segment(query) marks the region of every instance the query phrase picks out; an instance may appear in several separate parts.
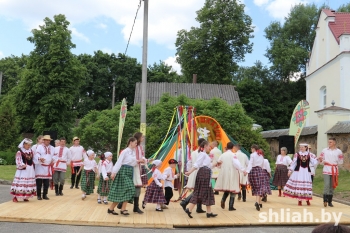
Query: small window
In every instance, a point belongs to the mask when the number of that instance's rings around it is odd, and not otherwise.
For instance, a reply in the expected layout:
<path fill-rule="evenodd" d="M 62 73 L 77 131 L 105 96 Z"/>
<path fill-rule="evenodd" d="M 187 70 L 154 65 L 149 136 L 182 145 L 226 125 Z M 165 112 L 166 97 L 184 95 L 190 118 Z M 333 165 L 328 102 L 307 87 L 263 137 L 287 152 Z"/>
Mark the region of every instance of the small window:
<path fill-rule="evenodd" d="M 320 108 L 326 108 L 327 95 L 327 91 L 325 86 L 323 86 L 322 88 L 321 86 L 320 93 Z"/>

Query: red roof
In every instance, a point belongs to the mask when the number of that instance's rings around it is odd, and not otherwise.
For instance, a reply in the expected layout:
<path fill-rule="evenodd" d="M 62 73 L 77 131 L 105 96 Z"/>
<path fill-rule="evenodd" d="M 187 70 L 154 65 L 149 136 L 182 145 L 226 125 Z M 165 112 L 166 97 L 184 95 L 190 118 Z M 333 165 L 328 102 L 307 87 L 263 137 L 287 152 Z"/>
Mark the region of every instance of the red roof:
<path fill-rule="evenodd" d="M 339 37 L 343 34 L 350 34 L 350 13 L 344 12 L 337 12 L 327 9 L 323 9 L 322 11 L 329 17 L 334 17 L 334 22 L 329 22 L 329 27 L 334 36 L 337 41 L 338 45 L 339 43 Z"/>

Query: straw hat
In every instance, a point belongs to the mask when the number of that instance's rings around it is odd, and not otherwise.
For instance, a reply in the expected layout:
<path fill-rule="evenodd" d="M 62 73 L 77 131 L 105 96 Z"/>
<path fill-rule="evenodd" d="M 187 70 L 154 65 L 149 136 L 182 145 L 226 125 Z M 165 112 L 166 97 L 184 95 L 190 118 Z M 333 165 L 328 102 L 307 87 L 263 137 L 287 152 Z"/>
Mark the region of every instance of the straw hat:
<path fill-rule="evenodd" d="M 80 140 L 80 138 L 78 137 L 74 137 L 73 139 L 73 143 L 75 140 Z"/>
<path fill-rule="evenodd" d="M 45 140 L 50 140 L 50 141 L 54 139 L 51 139 L 50 135 L 44 135 L 42 139 Z"/>

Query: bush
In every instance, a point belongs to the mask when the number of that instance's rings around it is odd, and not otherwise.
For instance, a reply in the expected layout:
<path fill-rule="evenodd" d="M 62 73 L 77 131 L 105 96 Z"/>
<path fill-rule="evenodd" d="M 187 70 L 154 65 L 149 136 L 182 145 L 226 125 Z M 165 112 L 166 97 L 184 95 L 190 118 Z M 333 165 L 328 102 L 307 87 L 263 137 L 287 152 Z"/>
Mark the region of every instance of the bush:
<path fill-rule="evenodd" d="M 8 150 L 6 151 L 0 151 L 0 165 L 13 165 L 17 164 L 15 162 L 15 158 L 16 152 L 15 152 Z"/>

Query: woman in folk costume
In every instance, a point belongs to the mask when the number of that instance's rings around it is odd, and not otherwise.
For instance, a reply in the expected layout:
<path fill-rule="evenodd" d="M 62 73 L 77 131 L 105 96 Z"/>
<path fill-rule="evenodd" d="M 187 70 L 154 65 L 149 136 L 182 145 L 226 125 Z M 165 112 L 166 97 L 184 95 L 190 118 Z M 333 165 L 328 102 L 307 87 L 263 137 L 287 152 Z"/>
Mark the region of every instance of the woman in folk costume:
<path fill-rule="evenodd" d="M 113 163 L 112 160 L 113 154 L 110 152 L 105 152 L 105 153 L 101 155 L 101 160 L 99 161 L 102 161 L 98 172 L 99 172 L 99 183 L 97 191 L 98 195 L 97 203 L 101 204 L 101 198 L 103 198 L 103 203 L 108 205 L 107 198 L 111 184 L 111 179 L 110 179 L 113 167 Z"/>
<path fill-rule="evenodd" d="M 282 196 L 282 192 L 281 192 L 286 184 L 289 178 L 288 175 L 288 168 L 289 166 L 292 162 L 291 158 L 287 155 L 287 149 L 286 147 L 282 147 L 281 150 L 281 154 L 277 156 L 276 163 L 277 166 L 276 167 L 273 180 L 273 185 L 278 187 L 279 195 L 277 196 L 281 197 Z"/>
<path fill-rule="evenodd" d="M 240 179 L 240 184 L 241 190 L 238 194 L 238 198 L 236 199 L 241 200 L 241 198 L 243 202 L 246 202 L 246 189 L 248 182 L 248 175 L 241 171 L 239 171 Z M 240 146 L 239 144 L 235 144 L 234 146 L 236 149 L 237 150 L 236 155 L 242 167 L 246 170 L 246 167 L 247 169 L 249 163 L 249 159 L 247 155 L 240 150 Z"/>
<path fill-rule="evenodd" d="M 161 182 L 161 180 L 165 180 L 166 177 L 160 172 L 158 168 L 161 166 L 162 162 L 161 160 L 154 160 L 152 163 L 152 176 L 153 180 L 151 184 L 147 187 L 145 195 L 142 206 L 143 210 L 144 209 L 147 203 L 152 203 L 157 204 L 156 207 L 156 211 L 163 211 L 161 207 L 162 204 L 166 203 L 166 202 L 163 190 L 163 186 Z"/>
<path fill-rule="evenodd" d="M 122 215 L 129 215 L 126 209 L 127 203 L 130 201 L 132 201 L 135 195 L 135 186 L 133 180 L 133 170 L 140 164 L 137 164 L 144 160 L 136 160 L 135 151 L 136 146 L 137 148 L 137 139 L 132 137 L 128 140 L 127 144 L 127 148 L 122 151 L 119 157 L 112 170 L 111 179 L 113 180 L 108 196 L 109 201 L 113 202 L 108 211 L 109 214 L 118 215 L 114 210 L 118 203 L 122 203 L 121 212 Z"/>
<path fill-rule="evenodd" d="M 227 151 L 225 152 L 218 158 L 217 163 L 221 168 L 216 183 L 214 190 L 216 191 L 220 191 L 224 192 L 221 202 L 221 208 L 225 210 L 225 202 L 228 196 L 230 195 L 229 207 L 229 211 L 237 210 L 234 207 L 234 200 L 236 194 L 240 193 L 240 184 L 239 171 L 242 171 L 246 176 L 245 168 L 241 166 L 236 154 L 238 150 L 234 146 L 232 142 L 228 142 L 227 145 Z"/>
<path fill-rule="evenodd" d="M 188 190 L 193 190 L 195 186 L 195 183 L 198 170 L 196 169 L 188 176 L 188 180 L 185 188 Z M 190 171 L 193 167 L 193 166 L 197 159 L 198 155 L 198 150 L 201 148 L 198 148 L 198 149 L 192 152 L 190 157 L 187 163 L 187 169 L 185 170 Z M 193 195 L 193 191 L 190 195 L 180 202 L 180 204 L 182 207 L 184 211 L 185 211 Z M 199 213 L 205 213 L 205 212 L 202 208 L 202 207 L 201 203 L 198 203 L 197 206 L 196 212 Z M 201 138 L 199 139 L 198 140 L 198 145 L 200 146 L 202 142 L 206 141 L 204 140 L 206 139 Z"/>
<path fill-rule="evenodd" d="M 264 171 L 263 170 L 264 160 L 264 156 L 262 152 L 258 146 L 257 145 L 253 145 L 252 144 L 251 149 L 252 155 L 251 153 L 250 158 L 247 170 L 246 170 L 249 174 L 248 178 L 252 189 L 252 196 L 256 196 L 256 200 L 255 204 L 256 210 L 260 211 L 260 209 L 262 206 L 261 199 L 264 194 L 268 192 L 266 189 L 266 176 Z"/>
<path fill-rule="evenodd" d="M 315 165 L 319 162 L 316 159 L 312 158 L 307 150 L 308 148 L 308 144 L 300 144 L 300 151 L 294 155 L 294 158 L 289 170 L 288 175 L 290 176 L 284 188 L 284 192 L 283 192 L 285 196 L 298 199 L 298 205 L 301 206 L 302 204 L 302 200 L 306 200 L 308 206 L 309 205 L 312 198 L 313 193 L 312 190 L 312 185 L 310 165 L 312 164 Z"/>
<path fill-rule="evenodd" d="M 36 195 L 36 188 L 35 173 L 33 163 L 33 152 L 30 148 L 32 143 L 32 140 L 26 138 L 18 145 L 19 150 L 16 154 L 16 168 L 17 168 L 14 179 L 11 186 L 11 195 L 13 195 L 13 202 L 18 202 L 18 199 L 25 201 L 29 201 L 28 199 Z"/>
<path fill-rule="evenodd" d="M 270 185 L 271 171 L 270 164 L 268 160 L 266 159 L 264 159 L 263 169 L 265 177 L 265 184 L 266 188 L 265 191 L 266 191 L 263 196 L 262 199 L 263 202 L 267 202 L 267 195 L 271 195 L 272 194 Z M 262 206 L 263 205 L 259 206 L 262 207 Z M 261 151 L 263 152 L 262 149 Z"/>
<path fill-rule="evenodd" d="M 35 156 L 36 152 L 37 147 L 43 143 L 43 135 L 39 135 L 37 138 L 37 144 L 33 145 L 31 148 L 32 151 Z"/>
<path fill-rule="evenodd" d="M 211 167 L 212 169 L 211 159 L 208 154 L 210 148 L 208 141 L 203 141 L 200 146 L 198 156 L 191 170 L 184 174 L 189 175 L 193 172 L 198 169 L 193 196 L 190 201 L 190 206 L 185 211 L 190 218 L 192 218 L 191 214 L 192 210 L 197 203 L 200 203 L 206 205 L 207 211 L 207 218 L 214 217 L 218 215 L 211 212 L 211 206 L 215 204 L 214 194 L 213 189 L 211 185 L 211 172 L 212 174 Z"/>
<path fill-rule="evenodd" d="M 77 174 L 78 175 L 82 172 L 81 186 L 82 194 L 82 200 L 86 199 L 86 195 L 91 195 L 89 194 L 94 193 L 95 175 L 97 172 L 97 164 L 95 160 L 96 155 L 95 155 L 94 151 L 90 150 L 87 151 L 87 157 L 84 153 L 84 157 L 83 166 L 81 166 Z"/>

